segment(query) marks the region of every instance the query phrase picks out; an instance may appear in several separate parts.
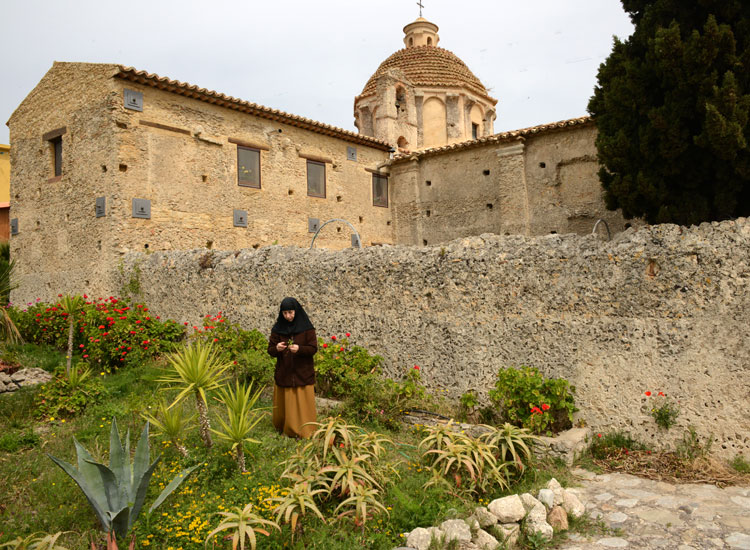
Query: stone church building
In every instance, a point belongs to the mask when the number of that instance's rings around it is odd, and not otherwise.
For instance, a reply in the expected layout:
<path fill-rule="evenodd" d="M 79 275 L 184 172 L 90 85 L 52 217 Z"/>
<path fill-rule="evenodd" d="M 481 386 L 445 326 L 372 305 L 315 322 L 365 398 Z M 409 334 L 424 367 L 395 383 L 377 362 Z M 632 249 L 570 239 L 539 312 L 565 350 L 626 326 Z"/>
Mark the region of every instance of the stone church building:
<path fill-rule="evenodd" d="M 338 249 L 352 246 L 356 234 L 363 246 L 391 244 L 432 245 L 460 237 L 485 233 L 509 234 L 590 233 L 597 219 L 604 219 L 614 233 L 626 227 L 620 213 L 605 210 L 596 173 L 595 126 L 587 117 L 494 134 L 497 101 L 457 55 L 439 46 L 438 26 L 421 18 L 405 27 L 404 46 L 381 64 L 353 102 L 357 133 L 122 65 L 56 62 L 8 120 L 11 140 L 11 247 L 24 288 L 40 296 L 52 289 L 95 287 L 106 280 L 125 252 L 199 248 L 236 249 L 282 244 L 307 247 L 321 225 L 315 246 Z"/>

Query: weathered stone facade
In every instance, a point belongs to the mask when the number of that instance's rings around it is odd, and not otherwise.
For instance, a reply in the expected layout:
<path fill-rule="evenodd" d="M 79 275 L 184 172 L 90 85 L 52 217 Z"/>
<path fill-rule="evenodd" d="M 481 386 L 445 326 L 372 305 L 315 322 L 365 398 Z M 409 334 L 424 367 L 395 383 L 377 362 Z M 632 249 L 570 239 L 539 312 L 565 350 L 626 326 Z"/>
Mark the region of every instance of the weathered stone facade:
<path fill-rule="evenodd" d="M 601 187 L 596 183 L 598 165 L 595 146 L 596 129 L 589 117 L 499 134 L 483 139 L 396 156 L 388 165 L 393 183 L 393 214 L 396 243 L 431 245 L 457 238 L 485 233 L 536 235 L 552 233 L 591 234 L 598 219 L 604 220 L 612 233 L 620 232 L 638 221 L 626 223 L 619 211 L 608 211 L 604 206 Z"/>
<path fill-rule="evenodd" d="M 690 424 L 702 435 L 716 437 L 714 451 L 725 456 L 750 452 L 750 417 L 743 413 L 750 399 L 750 219 L 742 219 L 687 228 L 671 225 L 630 228 L 608 243 L 595 236 L 555 235 L 536 237 L 483 235 L 432 247 L 372 247 L 361 250 L 328 251 L 277 247 L 216 253 L 206 262 L 206 250 L 129 255 L 123 278 L 131 277 L 133 264 L 139 263 L 141 298 L 162 316 L 197 323 L 203 314 L 221 311 L 247 328 L 269 329 L 281 298 L 291 294 L 301 300 L 321 335 L 351 331 L 356 342 L 385 357 L 387 373 L 399 377 L 405 367 L 420 364 L 426 384 L 456 397 L 471 388 L 487 393 L 499 368 L 523 365 L 537 366 L 546 376 L 565 377 L 575 386 L 580 415 L 593 432 L 624 429 L 659 446 L 673 444 Z M 665 392 L 681 409 L 676 426 L 666 433 L 655 426 L 644 391 Z"/>

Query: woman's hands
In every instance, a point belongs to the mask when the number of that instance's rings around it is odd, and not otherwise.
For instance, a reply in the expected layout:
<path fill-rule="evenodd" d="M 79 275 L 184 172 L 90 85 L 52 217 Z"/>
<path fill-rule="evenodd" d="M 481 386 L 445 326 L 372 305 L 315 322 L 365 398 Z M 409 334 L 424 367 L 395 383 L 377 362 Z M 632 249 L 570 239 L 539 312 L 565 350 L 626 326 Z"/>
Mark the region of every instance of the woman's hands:
<path fill-rule="evenodd" d="M 288 348 L 292 353 L 297 353 L 299 350 L 299 345 L 295 344 L 293 344 L 288 346 L 286 342 L 280 342 L 276 345 L 276 349 L 278 352 L 282 352 Z"/>

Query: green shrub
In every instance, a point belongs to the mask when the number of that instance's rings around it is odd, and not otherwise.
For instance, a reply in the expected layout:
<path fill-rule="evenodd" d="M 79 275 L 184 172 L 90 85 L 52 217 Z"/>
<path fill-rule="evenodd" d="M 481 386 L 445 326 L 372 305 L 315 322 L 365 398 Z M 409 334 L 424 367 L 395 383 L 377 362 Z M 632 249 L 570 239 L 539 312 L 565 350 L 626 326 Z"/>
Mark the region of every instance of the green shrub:
<path fill-rule="evenodd" d="M 675 424 L 680 412 L 679 406 L 662 392 L 658 392 L 657 396 L 654 398 L 654 402 L 650 406 L 650 414 L 654 419 L 657 425 L 664 430 L 670 429 Z M 646 392 L 647 399 L 651 397 L 651 392 Z"/>
<path fill-rule="evenodd" d="M 370 354 L 365 348 L 350 344 L 349 333 L 344 338 L 338 339 L 334 334 L 328 341 L 318 337 L 318 352 L 315 357 L 316 379 L 316 394 L 328 398 L 337 398 L 346 397 L 352 389 L 352 385 L 359 377 L 371 374 L 380 374 L 383 360 L 381 356 Z"/>
<path fill-rule="evenodd" d="M 563 379 L 544 378 L 536 368 L 524 366 L 519 369 L 509 367 L 499 371 L 494 389 L 489 392 L 490 399 L 497 409 L 501 420 L 509 422 L 517 426 L 526 428 L 537 434 L 548 433 L 557 433 L 572 426 L 572 415 L 576 410 L 573 394 L 576 388 Z"/>
<path fill-rule="evenodd" d="M 128 365 L 139 365 L 145 361 L 173 348 L 174 344 L 184 338 L 185 328 L 170 320 L 162 322 L 158 316 L 152 316 L 147 307 L 142 304 L 131 305 L 126 301 L 111 297 L 91 300 L 84 294 L 85 303 L 77 315 L 75 323 L 74 348 L 84 361 L 99 369 L 110 372 L 114 369 Z M 25 309 L 14 307 L 9 309 L 10 315 L 26 342 L 50 345 L 60 350 L 67 350 L 69 323 L 60 303 L 51 304 L 39 302 L 27 305 Z"/>
<path fill-rule="evenodd" d="M 104 387 L 97 374 L 92 375 L 90 370 L 80 364 L 72 369 L 70 375 L 61 372 L 52 380 L 42 385 L 36 397 L 37 401 L 37 416 L 46 419 L 75 416 L 79 414 L 87 407 L 100 401 L 104 394 Z"/>

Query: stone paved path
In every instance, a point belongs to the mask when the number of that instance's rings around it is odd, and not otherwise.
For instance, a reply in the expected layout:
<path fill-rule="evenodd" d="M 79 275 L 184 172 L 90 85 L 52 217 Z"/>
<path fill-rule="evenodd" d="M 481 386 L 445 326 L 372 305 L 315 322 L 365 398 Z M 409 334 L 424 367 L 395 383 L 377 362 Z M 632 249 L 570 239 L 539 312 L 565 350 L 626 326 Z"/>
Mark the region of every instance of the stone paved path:
<path fill-rule="evenodd" d="M 750 487 L 731 487 L 720 489 L 712 485 L 676 484 L 655 481 L 617 473 L 599 475 L 583 470 L 574 470 L 574 474 L 582 478 L 580 487 L 568 489 L 578 495 L 592 517 L 600 518 L 612 528 L 621 528 L 620 536 L 607 535 L 588 538 L 574 534 L 561 548 L 565 550 L 605 550 L 609 548 L 623 548 L 653 550 L 750 549 Z"/>

